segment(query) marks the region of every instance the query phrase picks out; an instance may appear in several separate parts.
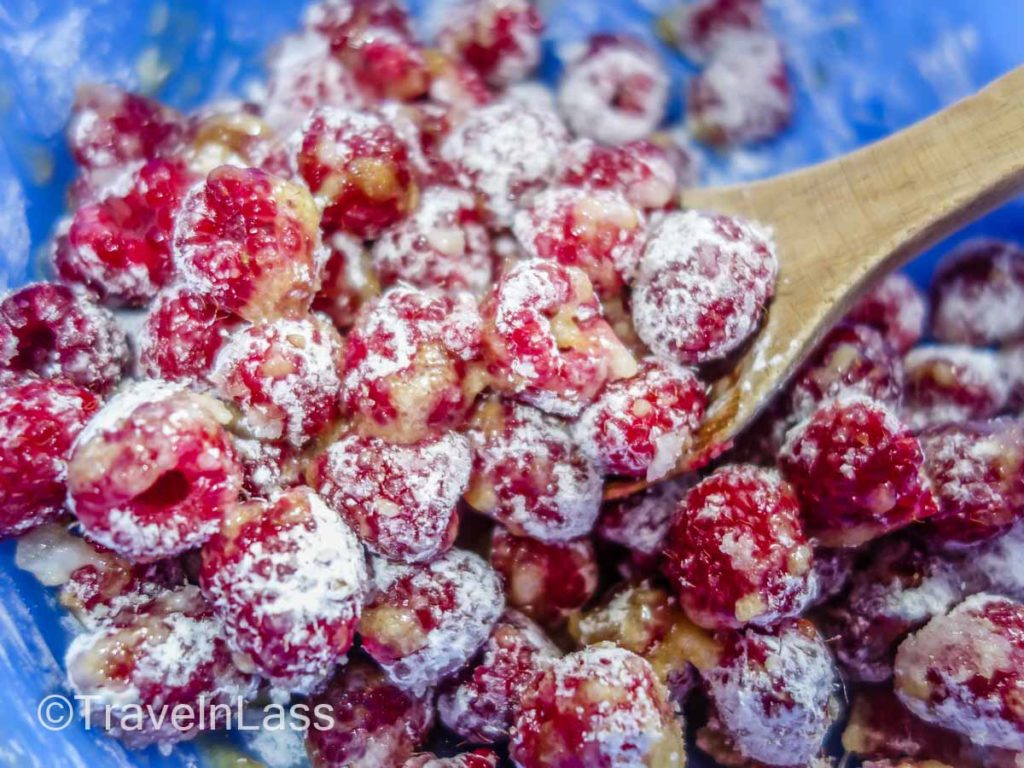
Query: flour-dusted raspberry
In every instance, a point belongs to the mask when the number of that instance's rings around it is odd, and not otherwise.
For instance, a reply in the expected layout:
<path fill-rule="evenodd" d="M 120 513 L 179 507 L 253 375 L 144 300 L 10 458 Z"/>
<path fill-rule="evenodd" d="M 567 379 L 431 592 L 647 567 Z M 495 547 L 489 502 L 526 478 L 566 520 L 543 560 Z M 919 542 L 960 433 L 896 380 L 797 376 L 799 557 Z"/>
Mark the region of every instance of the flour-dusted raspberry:
<path fill-rule="evenodd" d="M 326 430 L 337 412 L 343 345 L 341 336 L 326 317 L 313 315 L 297 319 L 282 319 L 243 328 L 229 337 L 218 352 L 208 377 L 218 395 L 236 406 L 242 415 L 238 425 L 244 433 L 261 440 L 284 441 L 299 448 Z"/>
<path fill-rule="evenodd" d="M 937 510 L 935 499 L 923 470 L 924 458 L 919 441 L 887 406 L 861 395 L 849 394 L 823 404 L 806 420 L 790 431 L 779 458 L 782 469 L 800 496 L 808 531 L 825 546 L 852 547 L 916 521 L 930 518 Z"/>
<path fill-rule="evenodd" d="M 922 629 L 901 644 L 895 660 L 895 688 L 902 702 L 920 718 L 966 736 L 976 744 L 1020 751 L 1024 748 L 1024 716 L 1019 705 L 1021 691 L 1024 687 L 1024 606 L 1009 599 L 980 593 L 969 598 L 947 615 L 934 618 Z"/>
<path fill-rule="evenodd" d="M 800 618 L 784 622 L 771 630 L 750 628 L 727 636 L 720 665 L 704 674 L 710 697 L 722 729 L 739 752 L 748 759 L 779 766 L 806 765 L 821 751 L 826 734 L 839 714 L 837 695 L 840 683 L 828 645 L 811 623 Z"/>
<path fill-rule="evenodd" d="M 923 337 L 927 308 L 925 297 L 910 278 L 901 273 L 890 273 L 869 290 L 847 315 L 847 320 L 853 323 L 873 326 L 880 331 L 892 347 L 900 354 L 905 354 Z"/>
<path fill-rule="evenodd" d="M 256 500 L 234 506 L 226 516 L 220 531 L 203 545 L 200 583 L 204 595 L 224 624 L 228 641 L 234 652 L 247 655 L 260 675 L 275 685 L 290 691 L 310 692 L 326 680 L 351 646 L 368 583 L 364 554 L 356 536 L 322 500 L 307 487 L 273 493 L 268 500 Z"/>
<path fill-rule="evenodd" d="M 425 695 L 415 695 L 392 684 L 377 666 L 359 655 L 340 668 L 328 687 L 308 700 L 312 712 L 321 707 L 333 717 L 331 728 L 310 727 L 306 733 L 306 749 L 313 768 L 382 768 L 386 766 L 400 766 L 426 737 L 433 723 L 434 713 L 431 698 Z"/>
<path fill-rule="evenodd" d="M 921 627 L 934 616 L 945 614 L 967 594 L 968 584 L 960 564 L 953 560 L 931 552 L 923 545 L 905 537 L 884 539 L 874 550 L 870 564 L 854 573 L 849 591 L 822 609 L 822 628 L 831 639 L 832 647 L 848 679 L 860 682 L 881 682 L 891 678 L 896 647 L 909 633 Z"/>
<path fill-rule="evenodd" d="M 192 190 L 185 199 L 175 228 L 174 247 L 176 265 L 187 288 L 199 294 L 208 296 L 220 308 L 254 322 L 285 316 L 298 316 L 308 310 L 319 285 L 326 255 L 319 238 L 319 213 L 309 193 L 300 185 L 280 179 L 260 170 L 223 166 L 211 172 L 205 182 Z"/>
<path fill-rule="evenodd" d="M 418 191 L 407 146 L 390 124 L 375 114 L 321 106 L 309 116 L 294 139 L 294 161 L 299 176 L 307 183 L 323 213 L 322 227 L 328 232 L 339 230 L 359 238 L 374 238 L 405 217 L 416 207 Z"/>
<path fill-rule="evenodd" d="M 651 141 L 643 140 L 631 142 L 618 146 L 607 146 L 583 139 L 572 143 L 560 157 L 556 180 L 561 184 L 589 189 L 608 189 L 620 191 L 631 204 L 646 210 L 657 210 L 671 205 L 681 181 L 665 150 Z"/>
<path fill-rule="evenodd" d="M 972 584 L 977 584 L 987 592 L 1006 596 L 1018 601 L 1024 601 L 1024 568 L 1020 568 L 1024 560 L 1024 524 L 1018 523 L 1006 533 L 996 538 L 984 542 L 967 550 L 962 560 L 965 580 Z"/>
<path fill-rule="evenodd" d="M 441 158 L 453 166 L 458 184 L 480 195 L 496 226 L 503 227 L 511 223 L 516 207 L 548 184 L 567 143 L 567 134 L 557 115 L 542 108 L 504 100 L 472 112 L 445 140 L 440 149 Z"/>
<path fill-rule="evenodd" d="M 34 373 L 45 378 L 60 378 L 102 394 L 112 389 L 125 373 L 129 355 L 125 334 L 109 311 L 63 285 L 41 282 L 20 288 L 6 295 L 0 302 L 0 324 L 10 342 L 0 346 L 0 368 L 19 374 Z"/>
<path fill-rule="evenodd" d="M 515 763 L 523 768 L 580 765 L 596 768 L 612 768 L 625 765 L 649 768 L 679 768 L 687 762 L 679 722 L 669 702 L 667 693 L 651 667 L 642 657 L 608 643 L 600 643 L 568 655 L 547 665 L 525 689 L 514 715 L 510 754 Z"/>
<path fill-rule="evenodd" d="M 766 626 L 802 611 L 812 592 L 810 579 L 812 550 L 803 529 L 797 498 L 790 486 L 774 471 L 747 465 L 721 467 L 689 491 L 678 509 L 665 543 L 665 572 L 674 583 L 683 608 L 694 622 L 708 628 L 741 627 L 751 623 Z"/>
<path fill-rule="evenodd" d="M 472 507 L 496 520 L 515 534 L 549 542 L 567 541 L 588 534 L 593 527 L 600 509 L 602 486 L 601 474 L 575 445 L 564 423 L 529 406 L 504 402 L 495 397 L 481 404 L 474 416 L 468 434 L 474 449 L 473 476 L 464 498 Z"/>
<path fill-rule="evenodd" d="M 689 82 L 686 105 L 688 128 L 699 141 L 718 146 L 732 146 L 752 143 L 774 138 L 790 124 L 794 107 L 794 96 L 781 46 L 778 40 L 765 34 L 753 33 L 726 37 L 706 68 Z"/>
<path fill-rule="evenodd" d="M 508 609 L 494 627 L 477 660 L 466 667 L 461 674 L 443 685 L 437 703 L 441 722 L 461 737 L 471 742 L 495 743 L 508 739 L 513 710 L 533 676 L 545 664 L 561 654 L 540 628 L 524 615 Z"/>
<path fill-rule="evenodd" d="M 445 52 L 474 68 L 491 86 L 502 87 L 523 80 L 536 68 L 541 56 L 541 37 L 543 22 L 538 11 L 531 0 L 464 0 L 450 10 L 444 27 L 438 35 L 439 47 Z"/>
<path fill-rule="evenodd" d="M 778 270 L 778 258 L 770 233 L 755 223 L 732 217 L 689 211 L 667 215 L 651 232 L 641 262 L 632 301 L 632 316 L 638 335 L 657 354 L 686 364 L 701 363 L 723 357 L 734 350 L 754 332 L 766 304 L 773 294 Z"/>
<path fill-rule="evenodd" d="M 762 0 L 695 0 L 675 6 L 672 12 L 661 21 L 660 28 L 667 38 L 688 58 L 695 63 L 704 64 L 734 34 L 748 32 L 767 31 L 768 27 Z"/>
<path fill-rule="evenodd" d="M 640 39 L 626 35 L 599 34 L 592 37 L 582 51 L 566 63 L 566 70 L 558 89 L 558 102 L 563 119 L 576 135 L 609 144 L 619 144 L 646 138 L 661 122 L 664 117 L 668 98 L 669 76 L 656 52 Z"/>
<path fill-rule="evenodd" d="M 583 451 L 607 474 L 620 474 L 644 477 L 649 481 L 657 480 L 669 472 L 685 452 L 703 417 L 707 401 L 707 388 L 691 370 L 649 358 L 641 362 L 639 371 L 634 378 L 610 382 L 591 405 L 585 409 L 573 427 L 573 435 Z"/>
<path fill-rule="evenodd" d="M 595 397 L 606 382 L 634 376 L 638 365 L 602 316 L 600 304 L 586 275 L 576 268 L 535 259 L 518 263 L 505 272 L 482 302 L 484 354 L 497 388 L 514 393 L 517 398 L 550 413 L 568 417 L 577 416 Z"/>
<path fill-rule="evenodd" d="M 67 465 L 75 439 L 98 408 L 99 402 L 94 394 L 64 380 L 19 379 L 0 384 L 0 538 L 19 535 L 41 524 L 59 517 L 64 507 Z"/>
<path fill-rule="evenodd" d="M 915 348 L 904 359 L 905 375 L 905 416 L 911 425 L 919 429 L 933 425 L 989 418 L 1000 413 L 1008 403 L 1010 391 L 1009 380 L 999 355 L 993 351 L 964 346 L 938 345 Z"/>
<path fill-rule="evenodd" d="M 228 100 L 207 105 L 188 117 L 181 156 L 194 176 L 202 179 L 215 169 L 223 165 L 242 167 L 258 167 L 269 170 L 271 166 L 286 168 L 280 137 L 259 113 L 259 109 L 255 104 L 233 100 Z"/>
<path fill-rule="evenodd" d="M 312 307 L 314 311 L 328 315 L 339 329 L 345 330 L 352 326 L 361 307 L 380 293 L 379 281 L 372 268 L 370 254 L 362 241 L 340 232 L 325 236 L 325 244 L 329 251 L 321 287 L 314 300 Z"/>
<path fill-rule="evenodd" d="M 413 443 L 461 425 L 483 383 L 475 362 L 480 356 L 480 318 L 474 302 L 466 298 L 450 299 L 398 284 L 364 307 L 347 339 L 341 398 L 359 432 L 367 436 L 379 436 L 391 442 Z"/>
<path fill-rule="evenodd" d="M 405 762 L 402 768 L 497 768 L 500 764 L 500 756 L 492 750 L 481 748 L 472 752 L 462 753 L 454 756 L 441 758 L 429 753 L 419 754 L 414 756 Z"/>
<path fill-rule="evenodd" d="M 451 547 L 458 530 L 457 504 L 469 481 L 472 464 L 471 449 L 466 438 L 453 432 L 411 445 L 394 445 L 378 438 L 349 435 L 334 443 L 311 467 L 307 474 L 309 481 L 372 551 L 388 559 L 410 563 L 432 560 Z"/>
<path fill-rule="evenodd" d="M 411 34 L 411 20 L 402 0 L 321 0 L 307 7 L 303 19 L 304 26 L 327 39 L 333 51 L 340 52 L 356 37 L 369 27 L 386 27 L 407 35 Z"/>
<path fill-rule="evenodd" d="M 977 238 L 965 242 L 948 254 L 940 263 L 933 278 L 931 289 L 932 309 L 932 332 L 937 340 L 945 343 L 983 346 L 1005 342 L 1024 336 L 1024 320 L 1019 310 L 1024 298 L 1024 251 L 1017 244 L 989 238 Z"/>
<path fill-rule="evenodd" d="M 444 106 L 425 101 L 409 102 L 386 101 L 376 105 L 374 113 L 388 123 L 408 151 L 410 165 L 421 189 L 425 186 L 454 184 L 454 173 L 449 165 L 439 157 L 439 145 L 452 129 L 452 117 Z"/>
<path fill-rule="evenodd" d="M 238 499 L 242 476 L 224 426 L 232 418 L 225 407 L 209 396 L 193 393 L 179 386 L 151 379 L 133 384 L 109 401 L 78 436 L 68 467 L 68 503 L 90 538 L 133 561 L 148 561 L 175 555 L 197 546 L 218 530 L 225 510 Z"/>
<path fill-rule="evenodd" d="M 495 262 L 491 246 L 491 240 L 473 195 L 467 191 L 446 186 L 432 186 L 424 190 L 419 207 L 411 216 L 387 230 L 375 244 L 372 251 L 372 263 L 383 288 L 401 282 L 426 290 L 436 290 L 451 294 L 466 291 L 476 295 L 482 294 L 491 283 Z"/>
<path fill-rule="evenodd" d="M 545 626 L 556 627 L 572 612 L 583 607 L 596 593 L 599 577 L 597 559 L 592 541 L 588 537 L 561 542 L 543 542 L 527 537 L 514 536 L 501 526 L 495 528 L 491 543 L 490 562 L 502 578 L 508 604 Z"/>
<path fill-rule="evenodd" d="M 179 718 L 176 725 L 170 714 L 177 704 L 196 713 L 217 704 L 221 709 L 220 719 L 204 718 L 203 730 L 211 730 L 225 726 L 223 707 L 235 707 L 237 700 L 255 695 L 256 679 L 234 667 L 220 624 L 194 585 L 165 591 L 127 617 L 125 623 L 115 623 L 77 636 L 70 645 L 65 659 L 69 683 L 76 695 L 89 698 L 93 728 L 111 726 L 109 733 L 134 748 L 156 745 L 166 748 L 200 734 L 200 719 L 197 714 L 190 723 Z M 147 717 L 146 712 L 167 712 L 167 718 Z"/>
<path fill-rule="evenodd" d="M 124 188 L 76 210 L 67 237 L 66 247 L 57 247 L 53 255 L 55 271 L 64 282 L 82 286 L 109 304 L 136 306 L 147 303 L 173 278 L 172 238 L 175 221 L 192 177 L 180 160 L 153 159 L 147 162 L 127 177 Z"/>
<path fill-rule="evenodd" d="M 387 25 L 369 27 L 349 37 L 347 46 L 338 50 L 338 56 L 352 74 L 355 80 L 368 99 L 373 100 L 393 99 L 403 101 L 412 101 L 426 94 L 430 84 L 430 72 L 423 49 L 411 36 Z"/>
<path fill-rule="evenodd" d="M 621 293 L 624 284 L 633 281 L 642 254 L 646 232 L 644 215 L 629 203 L 621 193 L 611 190 L 586 190 L 570 187 L 542 191 L 514 217 L 513 230 L 524 251 L 531 257 L 555 261 L 563 265 L 577 267 L 586 273 L 597 292 L 603 296 L 612 296 Z"/>
<path fill-rule="evenodd" d="M 406 565 L 375 558 L 372 562 L 373 586 L 359 626 L 364 650 L 380 664 L 393 682 L 406 690 L 422 693 L 464 666 L 486 640 L 505 608 L 499 578 L 492 568 L 475 554 L 454 548 L 428 564 Z"/>
<path fill-rule="evenodd" d="M 431 82 L 429 92 L 430 100 L 443 109 L 450 117 L 453 124 L 461 123 L 473 110 L 491 103 L 494 99 L 494 95 L 478 72 L 464 62 L 436 50 L 429 50 L 426 55 L 431 74 Z"/>
<path fill-rule="evenodd" d="M 265 442 L 255 439 L 233 435 L 235 452 L 243 474 L 243 488 L 250 497 L 265 498 L 274 491 L 300 484 L 307 460 L 302 451 L 282 442 Z"/>

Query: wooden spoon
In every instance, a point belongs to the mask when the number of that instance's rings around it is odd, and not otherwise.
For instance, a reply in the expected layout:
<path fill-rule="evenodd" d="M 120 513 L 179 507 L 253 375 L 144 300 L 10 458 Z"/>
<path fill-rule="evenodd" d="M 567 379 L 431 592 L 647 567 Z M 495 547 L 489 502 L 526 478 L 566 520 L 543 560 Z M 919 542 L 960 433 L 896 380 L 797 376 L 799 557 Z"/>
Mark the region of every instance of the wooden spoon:
<path fill-rule="evenodd" d="M 748 216 L 774 228 L 781 266 L 776 294 L 758 335 L 733 370 L 714 384 L 707 419 L 672 474 L 683 474 L 725 450 L 785 383 L 831 327 L 841 319 L 859 295 L 878 278 L 1024 190 L 1024 67 L 1020 67 L 968 98 L 884 140 L 837 159 L 773 178 L 744 185 L 686 190 L 682 196 L 682 207 Z M 607 499 L 619 498 L 647 487 L 645 482 L 610 483 L 604 492 Z"/>

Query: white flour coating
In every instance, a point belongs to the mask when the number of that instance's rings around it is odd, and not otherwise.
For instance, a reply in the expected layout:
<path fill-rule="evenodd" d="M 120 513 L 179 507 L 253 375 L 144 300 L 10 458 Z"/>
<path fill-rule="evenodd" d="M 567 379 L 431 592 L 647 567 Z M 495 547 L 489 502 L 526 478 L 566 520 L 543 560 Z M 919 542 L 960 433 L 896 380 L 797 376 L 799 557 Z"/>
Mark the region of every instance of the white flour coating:
<path fill-rule="evenodd" d="M 936 338 L 945 341 L 984 344 L 1000 343 L 1020 336 L 1024 330 L 1024 314 L 1020 311 L 1024 303 L 1024 252 L 1016 245 L 986 238 L 977 238 L 963 243 L 944 258 L 936 272 L 936 299 L 932 317 L 933 331 Z M 959 270 L 976 263 L 988 265 L 984 282 L 970 272 L 964 277 L 958 275 Z M 994 252 L 983 262 L 978 262 L 971 254 Z"/>
<path fill-rule="evenodd" d="M 147 404 L 162 401 L 186 391 L 183 385 L 155 379 L 143 379 L 136 381 L 130 381 L 98 411 L 79 434 L 75 442 L 75 448 L 89 442 L 105 433 L 114 431 L 140 407 Z"/>
<path fill-rule="evenodd" d="M 989 401 L 986 416 L 994 415 L 1006 402 L 1009 396 L 1009 381 L 1001 356 L 990 350 L 958 345 L 935 345 L 914 348 L 904 358 L 907 386 L 906 400 L 903 415 L 911 426 L 917 429 L 945 423 L 967 421 L 978 416 L 979 404 L 958 404 L 954 396 L 946 395 L 944 391 L 968 388 L 973 392 L 984 393 Z M 926 371 L 934 367 L 938 370 L 937 383 L 932 383 L 926 374 L 922 391 L 918 392 L 915 384 L 922 369 Z"/>
<path fill-rule="evenodd" d="M 996 539 L 984 543 L 971 549 L 964 561 L 965 578 L 978 578 L 983 584 L 987 592 L 1005 596 L 1018 601 L 1024 601 L 1024 523 L 1018 522 L 1010 531 Z"/>
<path fill-rule="evenodd" d="M 423 137 L 420 125 L 416 122 L 417 114 L 411 107 L 403 102 L 393 101 L 383 101 L 375 105 L 375 110 L 393 130 L 397 136 L 406 147 L 410 161 L 416 171 L 426 178 L 433 178 L 437 172 L 433 163 L 424 151 Z M 429 114 L 434 105 L 418 104 L 424 115 Z M 429 191 L 429 187 L 421 192 Z"/>

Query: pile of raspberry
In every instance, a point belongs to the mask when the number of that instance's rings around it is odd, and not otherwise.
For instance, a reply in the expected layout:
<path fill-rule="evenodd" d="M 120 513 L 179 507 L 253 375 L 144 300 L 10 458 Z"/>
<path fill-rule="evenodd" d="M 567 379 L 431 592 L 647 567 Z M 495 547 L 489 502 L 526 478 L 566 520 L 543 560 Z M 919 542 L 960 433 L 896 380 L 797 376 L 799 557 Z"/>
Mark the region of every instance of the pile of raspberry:
<path fill-rule="evenodd" d="M 136 720 L 131 709 L 293 701 L 330 709 L 334 726 L 307 729 L 303 746 L 313 768 L 680 768 L 699 751 L 728 766 L 827 766 L 826 738 L 848 714 L 844 747 L 876 765 L 1012 766 L 1024 741 L 1024 574 L 1024 426 L 1014 417 L 1024 402 L 1024 253 L 1008 242 L 971 242 L 950 256 L 936 275 L 930 306 L 905 277 L 888 276 L 837 326 L 749 432 L 700 470 L 676 474 L 709 409 L 710 386 L 754 337 L 774 293 L 779 263 L 770 231 L 756 222 L 678 207 L 679 188 L 694 182 L 694 157 L 662 130 L 670 81 L 655 48 L 625 35 L 596 35 L 573 55 L 554 97 L 529 79 L 541 58 L 542 18 L 529 0 L 466 0 L 449 13 L 435 39 L 421 43 L 397 0 L 321 0 L 270 54 L 266 86 L 247 103 L 217 103 L 189 115 L 106 85 L 81 89 L 67 134 L 79 172 L 51 250 L 54 281 L 30 284 L 0 298 L 0 536 L 18 537 L 17 564 L 57 591 L 77 629 L 66 654 L 67 686 L 111 714 L 92 723 L 130 747 L 168 750 L 201 730 Z M 662 31 L 705 69 L 688 83 L 688 130 L 703 143 L 727 146 L 770 138 L 787 124 L 792 104 L 783 56 L 758 0 L 699 0 L 662 22 Z M 647 481 L 651 488 L 635 498 L 603 502 L 606 479 Z"/>

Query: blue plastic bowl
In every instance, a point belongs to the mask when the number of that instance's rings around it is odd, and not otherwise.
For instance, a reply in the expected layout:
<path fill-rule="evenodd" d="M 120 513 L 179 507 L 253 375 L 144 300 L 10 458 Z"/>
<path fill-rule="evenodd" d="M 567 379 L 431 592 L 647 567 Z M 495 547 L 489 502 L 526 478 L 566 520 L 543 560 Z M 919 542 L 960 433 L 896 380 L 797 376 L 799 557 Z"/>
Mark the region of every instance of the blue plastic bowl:
<path fill-rule="evenodd" d="M 105 80 L 136 88 L 159 81 L 156 94 L 176 107 L 189 108 L 214 98 L 240 94 L 260 76 L 262 55 L 269 44 L 297 25 L 301 3 L 241 0 L 0 0 L 0 288 L 16 286 L 41 273 L 39 254 L 62 207 L 63 190 L 74 172 L 61 134 L 77 82 Z M 706 156 L 706 177 L 714 182 L 765 176 L 846 152 L 927 115 L 1024 62 L 1024 4 L 1018 0 L 944 0 L 912 3 L 888 0 L 767 0 L 787 49 L 800 94 L 795 123 L 783 138 L 764 147 L 724 157 Z M 37 722 L 37 705 L 48 694 L 65 693 L 61 661 L 70 637 L 52 594 L 14 566 L 12 542 L 0 546 L 0 766 L 67 768 L 82 766 L 175 766 L 216 764 L 204 750 L 188 745 L 167 758 L 152 750 L 135 754 L 77 722 L 61 732 L 48 731 Z M 559 73 L 559 47 L 599 31 L 628 31 L 653 40 L 652 19 L 679 0 L 541 0 L 550 31 L 542 75 L 553 82 Z M 1024 234 L 1019 202 L 998 211 L 955 238 L 984 234 L 1014 238 Z M 413 9 L 427 34 L 451 0 L 412 0 Z M 929 252 L 908 268 L 924 284 L 937 256 Z M 661 46 L 677 82 L 691 71 L 677 56 Z M 678 116 L 681 97 L 672 106 Z"/>

